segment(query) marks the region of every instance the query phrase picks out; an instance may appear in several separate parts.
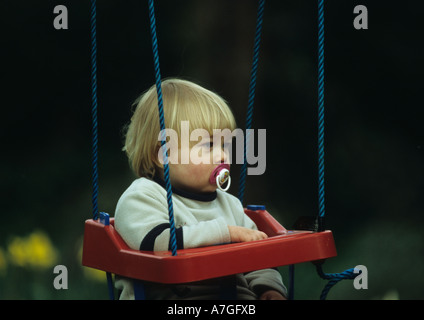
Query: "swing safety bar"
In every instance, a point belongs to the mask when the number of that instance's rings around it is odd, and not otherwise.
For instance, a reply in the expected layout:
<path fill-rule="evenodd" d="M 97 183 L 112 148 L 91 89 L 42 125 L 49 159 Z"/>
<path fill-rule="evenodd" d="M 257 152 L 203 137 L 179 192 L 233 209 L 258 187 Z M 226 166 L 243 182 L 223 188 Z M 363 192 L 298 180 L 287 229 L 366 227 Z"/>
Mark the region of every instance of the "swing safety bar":
<path fill-rule="evenodd" d="M 114 219 L 103 213 L 99 220 L 88 219 L 85 223 L 82 265 L 126 277 L 141 280 L 169 284 L 187 283 L 268 268 L 296 264 L 304 262 L 322 260 L 333 257 L 337 255 L 332 232 L 328 230 L 320 232 L 292 230 L 287 230 L 280 224 L 262 207 L 257 210 L 245 209 L 245 213 L 255 222 L 259 229 L 268 235 L 267 239 L 248 242 L 223 244 L 205 247 L 178 250 L 178 256 L 173 256 L 171 251 L 162 251 L 158 252 L 133 250 L 123 240 L 114 227 Z"/>

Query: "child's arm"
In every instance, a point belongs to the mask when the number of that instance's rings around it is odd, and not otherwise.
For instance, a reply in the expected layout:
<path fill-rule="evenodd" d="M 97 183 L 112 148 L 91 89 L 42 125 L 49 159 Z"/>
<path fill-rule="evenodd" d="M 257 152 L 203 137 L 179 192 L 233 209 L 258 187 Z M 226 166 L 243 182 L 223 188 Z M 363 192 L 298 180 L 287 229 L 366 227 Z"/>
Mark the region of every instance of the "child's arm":
<path fill-rule="evenodd" d="M 238 226 L 228 226 L 228 229 L 230 233 L 231 242 L 243 242 L 259 240 L 265 239 L 268 237 L 265 233 L 260 231 L 247 228 Z"/>
<path fill-rule="evenodd" d="M 170 228 L 166 198 L 162 199 L 155 194 L 148 190 L 138 190 L 135 192 L 128 192 L 122 196 L 117 206 L 115 214 L 115 227 L 121 236 L 130 247 L 135 250 L 164 251 L 169 250 L 170 234 Z M 179 211 L 174 213 L 176 224 L 177 249 L 190 248 L 227 243 L 231 242 L 230 233 L 227 224 L 224 218 L 220 217 L 215 219 L 193 223 L 188 222 L 187 225 L 178 226 L 178 215 L 185 215 Z"/>

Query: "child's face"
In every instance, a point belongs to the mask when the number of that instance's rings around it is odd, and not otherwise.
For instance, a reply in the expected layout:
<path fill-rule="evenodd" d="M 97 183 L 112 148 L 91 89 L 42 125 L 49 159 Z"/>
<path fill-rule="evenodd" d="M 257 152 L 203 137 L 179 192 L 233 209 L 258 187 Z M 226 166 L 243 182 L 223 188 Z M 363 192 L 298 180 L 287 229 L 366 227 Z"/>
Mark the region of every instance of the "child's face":
<path fill-rule="evenodd" d="M 202 192 L 212 192 L 216 190 L 217 186 L 209 182 L 210 175 L 217 166 L 222 163 L 229 163 L 229 154 L 228 143 L 218 143 L 214 142 L 213 136 L 205 135 L 207 136 L 202 136 L 198 143 L 191 147 L 182 145 L 178 150 L 178 163 L 170 163 L 169 165 L 171 181 L 172 185 L 183 190 L 189 191 L 197 193 Z M 189 159 L 189 163 L 185 164 L 180 159 L 184 156 Z M 221 139 L 215 139 L 219 141 Z"/>

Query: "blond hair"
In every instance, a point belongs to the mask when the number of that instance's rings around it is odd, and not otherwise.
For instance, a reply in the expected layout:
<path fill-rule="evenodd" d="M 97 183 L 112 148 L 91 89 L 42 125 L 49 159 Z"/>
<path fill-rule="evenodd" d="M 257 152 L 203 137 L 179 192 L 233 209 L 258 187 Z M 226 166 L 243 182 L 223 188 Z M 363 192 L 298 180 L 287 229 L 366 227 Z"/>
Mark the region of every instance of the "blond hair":
<path fill-rule="evenodd" d="M 165 124 L 165 128 L 174 129 L 181 138 L 181 121 L 189 121 L 189 131 L 201 128 L 207 130 L 212 137 L 214 129 L 227 129 L 234 130 L 237 126 L 233 115 L 225 100 L 215 93 L 187 80 L 177 79 L 166 79 L 161 84 L 163 97 Z M 138 177 L 153 177 L 158 167 L 158 152 L 160 144 L 158 138 L 160 131 L 156 86 L 154 85 L 135 101 L 135 110 L 130 122 L 126 128 L 125 145 L 123 149 L 127 154 L 130 166 Z"/>

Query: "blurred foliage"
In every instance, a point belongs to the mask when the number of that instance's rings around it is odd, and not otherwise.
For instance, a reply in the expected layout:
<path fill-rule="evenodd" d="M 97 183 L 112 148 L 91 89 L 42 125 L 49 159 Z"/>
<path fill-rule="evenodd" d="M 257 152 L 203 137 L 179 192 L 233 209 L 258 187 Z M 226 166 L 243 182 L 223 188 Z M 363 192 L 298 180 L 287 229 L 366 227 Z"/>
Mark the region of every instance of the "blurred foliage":
<path fill-rule="evenodd" d="M 330 292 L 328 299 L 422 299 L 424 255 L 423 247 L 424 139 L 422 120 L 424 116 L 421 100 L 424 48 L 420 37 L 422 4 L 408 0 L 401 3 L 387 1 L 382 5 L 369 1 L 362 2 L 369 10 L 369 30 L 356 31 L 352 25 L 355 1 L 334 1 L 326 3 L 325 81 L 326 99 L 326 224 L 334 233 L 339 256 L 324 263 L 324 272 L 338 272 L 361 264 L 368 268 L 369 290 L 355 290 L 350 281 L 339 283 Z M 82 267 L 80 259 L 84 220 L 91 218 L 91 133 L 89 1 L 64 0 L 59 3 L 68 7 L 69 31 L 53 29 L 53 9 L 58 3 L 54 1 L 1 1 L 0 6 L 0 35 L 3 44 L 0 53 L 2 108 L 1 144 L 3 148 L 1 167 L 2 222 L 0 226 L 0 299 L 107 299 L 107 286 L 102 274 Z M 317 210 L 316 130 L 317 54 L 316 0 L 288 1 L 268 0 L 266 4 L 253 127 L 267 129 L 267 170 L 263 176 L 248 176 L 246 196 L 248 203 L 265 203 L 269 211 L 289 229 L 298 216 L 315 214 Z M 240 127 L 244 127 L 256 13 L 256 0 L 186 0 L 182 1 L 160 0 L 156 5 L 162 77 L 178 76 L 190 79 L 216 91 L 229 101 Z M 154 82 L 147 10 L 145 1 L 98 1 L 98 64 L 100 208 L 113 214 L 116 201 L 134 177 L 122 152 L 122 127 L 129 121 L 132 101 Z M 296 299 L 317 299 L 326 282 L 317 276 L 312 264 L 306 263 L 295 267 Z M 66 265 L 69 272 L 69 290 L 53 289 L 54 264 Z M 232 193 L 236 193 L 238 166 L 234 166 Z M 281 269 L 287 283 L 287 267 Z"/>
<path fill-rule="evenodd" d="M 36 230 L 25 237 L 15 236 L 11 236 L 5 249 L 0 247 L 0 299 L 94 299 L 102 297 L 98 293 L 105 288 L 105 272 L 81 266 L 82 248 L 82 241 L 75 242 L 74 255 L 68 249 L 63 256 L 53 244 L 49 236 L 44 231 Z M 56 290 L 53 285 L 54 278 L 59 275 L 52 272 L 53 268 L 61 260 L 68 269 L 68 276 L 71 280 L 68 290 Z"/>
<path fill-rule="evenodd" d="M 37 269 L 43 269 L 53 267 L 57 259 L 57 254 L 56 250 L 52 245 L 50 239 L 43 232 L 35 231 L 26 238 L 16 237 L 12 238 L 12 239 L 8 246 L 8 252 L 11 264 L 21 267 L 27 267 Z"/>

